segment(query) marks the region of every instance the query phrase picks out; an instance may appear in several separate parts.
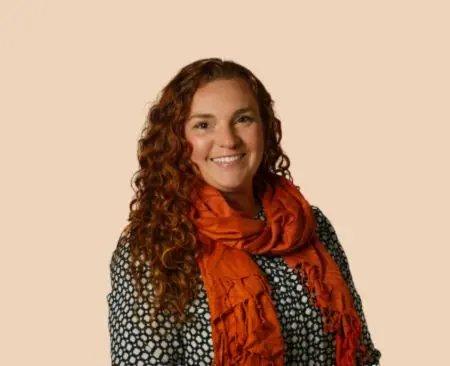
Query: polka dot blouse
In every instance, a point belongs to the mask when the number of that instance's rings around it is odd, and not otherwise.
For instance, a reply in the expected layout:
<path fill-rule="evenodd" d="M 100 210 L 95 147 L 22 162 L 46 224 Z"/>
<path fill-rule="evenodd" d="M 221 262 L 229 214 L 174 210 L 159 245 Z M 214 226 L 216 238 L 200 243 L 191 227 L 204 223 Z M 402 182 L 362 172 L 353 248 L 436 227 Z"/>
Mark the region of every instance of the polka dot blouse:
<path fill-rule="evenodd" d="M 109 311 L 108 317 L 112 366 L 183 365 L 195 365 L 204 366 L 211 365 L 214 356 L 209 308 L 206 291 L 203 284 L 199 285 L 199 294 L 186 311 L 192 315 L 192 321 L 183 325 L 176 323 L 173 315 L 162 313 L 150 325 L 148 312 L 152 312 L 151 304 L 152 288 L 147 284 L 151 300 L 138 302 L 130 271 L 128 237 L 123 235 L 119 239 L 110 264 L 112 290 L 107 296 Z M 280 323 L 285 341 L 285 365 L 311 366 L 328 365 L 335 365 L 335 341 L 333 333 L 327 334 L 322 332 L 323 324 L 319 310 L 311 304 L 307 290 L 298 273 L 287 265 L 281 257 L 253 255 L 254 260 L 265 275 L 272 289 L 272 297 Z M 366 322 L 360 297 L 355 288 L 345 253 L 330 222 L 318 207 L 312 206 L 318 225 L 316 230 L 322 242 L 340 267 L 342 273 L 349 286 L 358 313 L 362 321 L 363 330 L 362 337 L 372 356 L 368 363 L 359 366 L 378 365 L 382 353 L 374 347 Z M 256 217 L 265 220 L 262 208 Z"/>

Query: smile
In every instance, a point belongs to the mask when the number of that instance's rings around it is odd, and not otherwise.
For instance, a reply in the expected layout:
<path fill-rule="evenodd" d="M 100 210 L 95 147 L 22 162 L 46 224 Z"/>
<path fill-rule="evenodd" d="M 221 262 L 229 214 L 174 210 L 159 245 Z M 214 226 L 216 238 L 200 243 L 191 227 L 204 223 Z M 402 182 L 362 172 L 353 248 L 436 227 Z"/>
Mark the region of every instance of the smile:
<path fill-rule="evenodd" d="M 210 160 L 215 163 L 221 166 L 228 166 L 236 164 L 239 161 L 246 155 L 244 154 L 239 154 L 241 155 L 236 155 L 227 157 L 223 157 L 211 159 Z"/>

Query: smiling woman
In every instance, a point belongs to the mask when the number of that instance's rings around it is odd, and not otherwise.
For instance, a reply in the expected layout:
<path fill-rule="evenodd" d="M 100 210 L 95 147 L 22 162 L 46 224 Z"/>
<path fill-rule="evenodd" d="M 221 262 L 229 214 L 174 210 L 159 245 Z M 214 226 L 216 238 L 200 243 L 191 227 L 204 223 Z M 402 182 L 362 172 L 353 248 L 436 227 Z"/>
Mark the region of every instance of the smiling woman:
<path fill-rule="evenodd" d="M 261 163 L 264 151 L 264 129 L 258 109 L 258 105 L 247 83 L 241 79 L 229 79 L 212 81 L 197 90 L 193 98 L 188 121 L 185 125 L 185 138 L 193 145 L 192 162 L 196 163 L 201 175 L 206 182 L 221 191 L 228 202 L 232 207 L 252 217 L 257 213 L 258 209 L 253 192 L 253 177 L 256 173 Z"/>
<path fill-rule="evenodd" d="M 108 296 L 112 365 L 378 365 L 381 354 L 374 346 L 366 322 L 360 297 L 356 290 L 345 253 L 329 220 L 319 208 L 310 204 L 293 181 L 289 171 L 290 161 L 281 148 L 281 122 L 274 115 L 272 98 L 263 85 L 247 68 L 234 62 L 213 58 L 196 61 L 184 67 L 164 88 L 161 98 L 151 108 L 139 143 L 138 158 L 140 167 L 134 180 L 136 195 L 130 204 L 129 223 L 121 234 L 111 261 L 111 291 Z"/>

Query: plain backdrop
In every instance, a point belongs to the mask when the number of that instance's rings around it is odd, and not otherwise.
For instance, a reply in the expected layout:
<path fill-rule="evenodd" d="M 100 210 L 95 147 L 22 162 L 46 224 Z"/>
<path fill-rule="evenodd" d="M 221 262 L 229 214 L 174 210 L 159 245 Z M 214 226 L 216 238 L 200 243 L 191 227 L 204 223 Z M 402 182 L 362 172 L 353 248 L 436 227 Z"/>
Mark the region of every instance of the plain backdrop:
<path fill-rule="evenodd" d="M 163 87 L 186 64 L 203 57 L 221 57 L 239 62 L 254 72 L 271 93 L 283 130 L 282 146 L 290 158 L 294 180 L 310 203 L 319 206 L 331 221 L 346 252 L 375 346 L 382 352 L 381 365 L 448 365 L 448 318 L 449 194 L 450 8 L 447 1 L 188 1 L 4 1 L 0 1 L 0 120 L 2 237 L 1 241 L 0 364 L 9 366 L 22 365 L 110 365 L 107 296 L 110 290 L 109 263 L 119 235 L 126 222 L 132 192 L 129 180 L 138 167 L 136 157 L 137 142 L 148 108 Z"/>

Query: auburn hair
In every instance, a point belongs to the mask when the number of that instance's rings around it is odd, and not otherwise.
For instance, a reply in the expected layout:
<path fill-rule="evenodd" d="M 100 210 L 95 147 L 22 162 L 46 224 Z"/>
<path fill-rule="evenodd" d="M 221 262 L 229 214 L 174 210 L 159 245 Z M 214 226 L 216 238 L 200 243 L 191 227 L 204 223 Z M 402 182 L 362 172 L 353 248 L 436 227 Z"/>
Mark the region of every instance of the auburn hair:
<path fill-rule="evenodd" d="M 280 143 L 282 137 L 281 122 L 275 115 L 271 96 L 258 78 L 247 68 L 233 61 L 216 58 L 208 58 L 195 61 L 183 67 L 163 89 L 156 101 L 151 105 L 139 140 L 137 153 L 139 168 L 133 175 L 131 182 L 134 195 L 129 205 L 130 212 L 124 233 L 129 234 L 132 279 L 140 299 L 148 297 L 150 293 L 144 284 L 151 285 L 154 293 L 152 300 L 152 318 L 162 311 L 171 312 L 177 321 L 183 322 L 187 320 L 185 309 L 196 296 L 201 275 L 196 261 L 202 247 L 196 238 L 196 230 L 188 216 L 192 206 L 191 193 L 202 179 L 195 171 L 196 164 L 190 160 L 192 146 L 184 137 L 184 125 L 187 119 L 193 97 L 198 88 L 213 80 L 239 78 L 247 82 L 257 102 L 264 127 L 264 155 L 253 181 L 253 186 L 256 192 L 261 192 L 266 184 L 276 185 L 276 175 L 282 175 L 292 181 L 292 177 L 289 169 L 290 161 L 281 148 Z"/>

